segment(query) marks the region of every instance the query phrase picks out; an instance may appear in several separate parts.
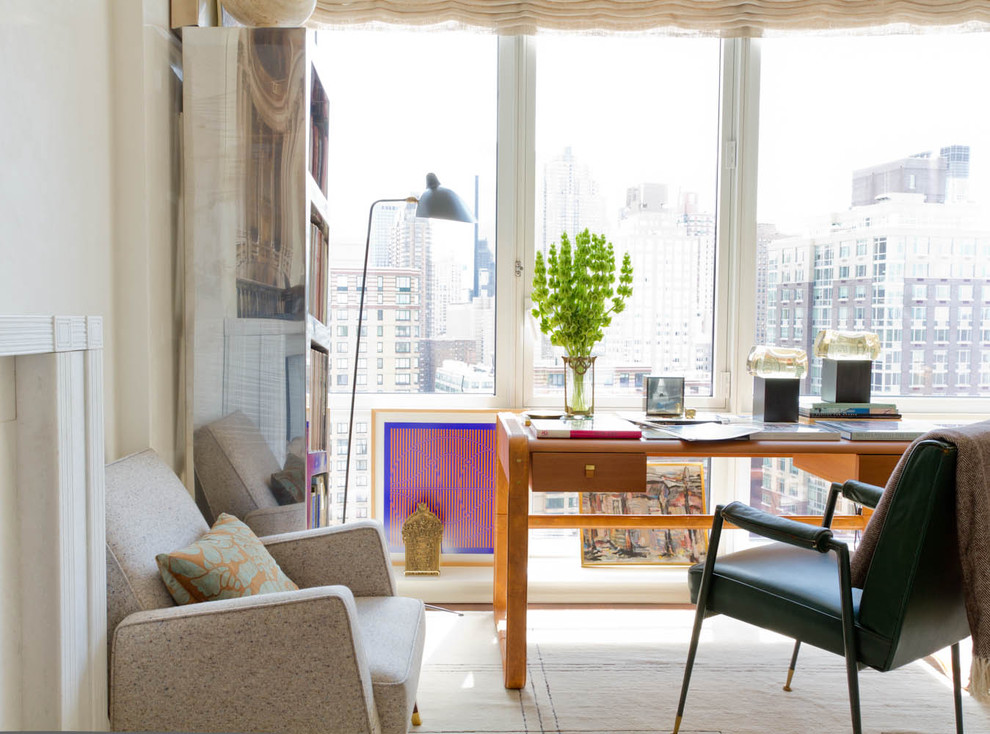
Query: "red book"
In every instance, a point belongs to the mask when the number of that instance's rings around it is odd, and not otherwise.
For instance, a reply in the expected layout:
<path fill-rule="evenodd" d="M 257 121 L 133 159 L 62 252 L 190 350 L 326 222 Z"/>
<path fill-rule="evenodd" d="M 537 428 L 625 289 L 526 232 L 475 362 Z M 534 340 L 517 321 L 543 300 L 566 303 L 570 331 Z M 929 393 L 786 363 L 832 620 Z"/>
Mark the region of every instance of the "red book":
<path fill-rule="evenodd" d="M 638 439 L 642 437 L 642 432 L 640 428 L 629 422 L 613 416 L 595 416 L 589 419 L 533 419 L 531 423 L 538 438 L 612 439 Z"/>

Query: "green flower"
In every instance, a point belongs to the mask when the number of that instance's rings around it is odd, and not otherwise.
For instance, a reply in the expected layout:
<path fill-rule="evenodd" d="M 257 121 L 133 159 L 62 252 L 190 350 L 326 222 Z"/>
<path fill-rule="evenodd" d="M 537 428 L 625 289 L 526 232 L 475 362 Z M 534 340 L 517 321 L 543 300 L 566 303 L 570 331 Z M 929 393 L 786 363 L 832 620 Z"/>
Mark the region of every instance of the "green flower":
<path fill-rule="evenodd" d="M 605 328 L 611 324 L 613 314 L 621 313 L 632 293 L 633 268 L 628 253 L 624 254 L 616 288 L 616 265 L 613 245 L 601 234 L 592 234 L 586 229 L 574 238 L 573 248 L 566 232 L 561 234 L 559 252 L 556 244 L 551 244 L 546 259 L 540 251 L 536 255 L 532 294 L 533 306 L 532 315 L 538 320 L 542 332 L 548 335 L 553 345 L 562 347 L 569 357 L 589 357 L 595 344 L 603 338 Z"/>

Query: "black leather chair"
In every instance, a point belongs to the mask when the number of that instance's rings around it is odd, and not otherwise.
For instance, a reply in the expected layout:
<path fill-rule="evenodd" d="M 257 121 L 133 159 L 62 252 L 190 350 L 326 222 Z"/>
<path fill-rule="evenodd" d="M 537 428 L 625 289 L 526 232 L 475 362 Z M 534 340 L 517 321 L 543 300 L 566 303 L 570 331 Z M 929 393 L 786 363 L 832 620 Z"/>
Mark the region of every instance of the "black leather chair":
<path fill-rule="evenodd" d="M 680 727 L 703 619 L 710 615 L 723 614 L 797 639 L 785 690 L 789 689 L 801 642 L 845 656 L 853 732 L 861 734 L 858 670 L 866 666 L 886 672 L 951 645 L 955 706 L 956 732 L 963 732 L 958 642 L 969 635 L 963 595 L 955 515 L 956 447 L 944 441 L 927 439 L 915 444 L 903 467 L 861 589 L 852 587 L 848 545 L 835 539 L 829 527 L 839 493 L 866 506 L 876 507 L 884 489 L 853 481 L 832 485 L 822 528 L 776 517 L 737 502 L 716 509 L 707 560 L 689 569 L 690 596 L 698 605 L 673 732 Z M 724 521 L 777 542 L 715 558 Z"/>

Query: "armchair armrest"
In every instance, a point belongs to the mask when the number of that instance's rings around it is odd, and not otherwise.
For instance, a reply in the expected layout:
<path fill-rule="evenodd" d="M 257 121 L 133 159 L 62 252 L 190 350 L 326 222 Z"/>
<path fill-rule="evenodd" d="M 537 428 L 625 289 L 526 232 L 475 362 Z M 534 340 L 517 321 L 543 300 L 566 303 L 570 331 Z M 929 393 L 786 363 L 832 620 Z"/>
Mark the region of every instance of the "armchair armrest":
<path fill-rule="evenodd" d="M 353 597 L 349 590 L 340 586 L 251 596 L 134 613 L 125 618 L 115 630 L 111 662 L 111 718 L 114 730 L 145 731 L 285 731 L 288 719 L 295 730 L 371 731 L 377 718 L 368 663 L 361 643 Z"/>
<path fill-rule="evenodd" d="M 847 480 L 842 486 L 842 493 L 844 497 L 872 509 L 875 509 L 883 495 L 884 489 L 880 487 L 855 480 Z"/>
<path fill-rule="evenodd" d="M 285 573 L 301 588 L 338 584 L 347 586 L 355 596 L 394 596 L 397 591 L 382 526 L 373 520 L 360 520 L 344 525 L 264 537 L 262 541 Z"/>
<path fill-rule="evenodd" d="M 763 537 L 823 553 L 828 551 L 833 535 L 828 527 L 815 526 L 772 515 L 740 502 L 732 502 L 721 510 L 724 519 L 743 529 L 753 532 Z"/>

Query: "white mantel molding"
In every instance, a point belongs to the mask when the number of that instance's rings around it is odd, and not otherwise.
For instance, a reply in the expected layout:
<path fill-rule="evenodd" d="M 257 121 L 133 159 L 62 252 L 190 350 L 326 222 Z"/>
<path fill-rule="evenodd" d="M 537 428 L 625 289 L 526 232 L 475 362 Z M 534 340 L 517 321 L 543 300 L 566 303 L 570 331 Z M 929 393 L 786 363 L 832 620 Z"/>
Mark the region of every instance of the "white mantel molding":
<path fill-rule="evenodd" d="M 17 510 L 21 561 L 17 579 L 21 613 L 22 730 L 107 730 L 107 672 L 103 376 L 103 325 L 101 316 L 0 316 L 0 356 L 15 357 Z"/>

